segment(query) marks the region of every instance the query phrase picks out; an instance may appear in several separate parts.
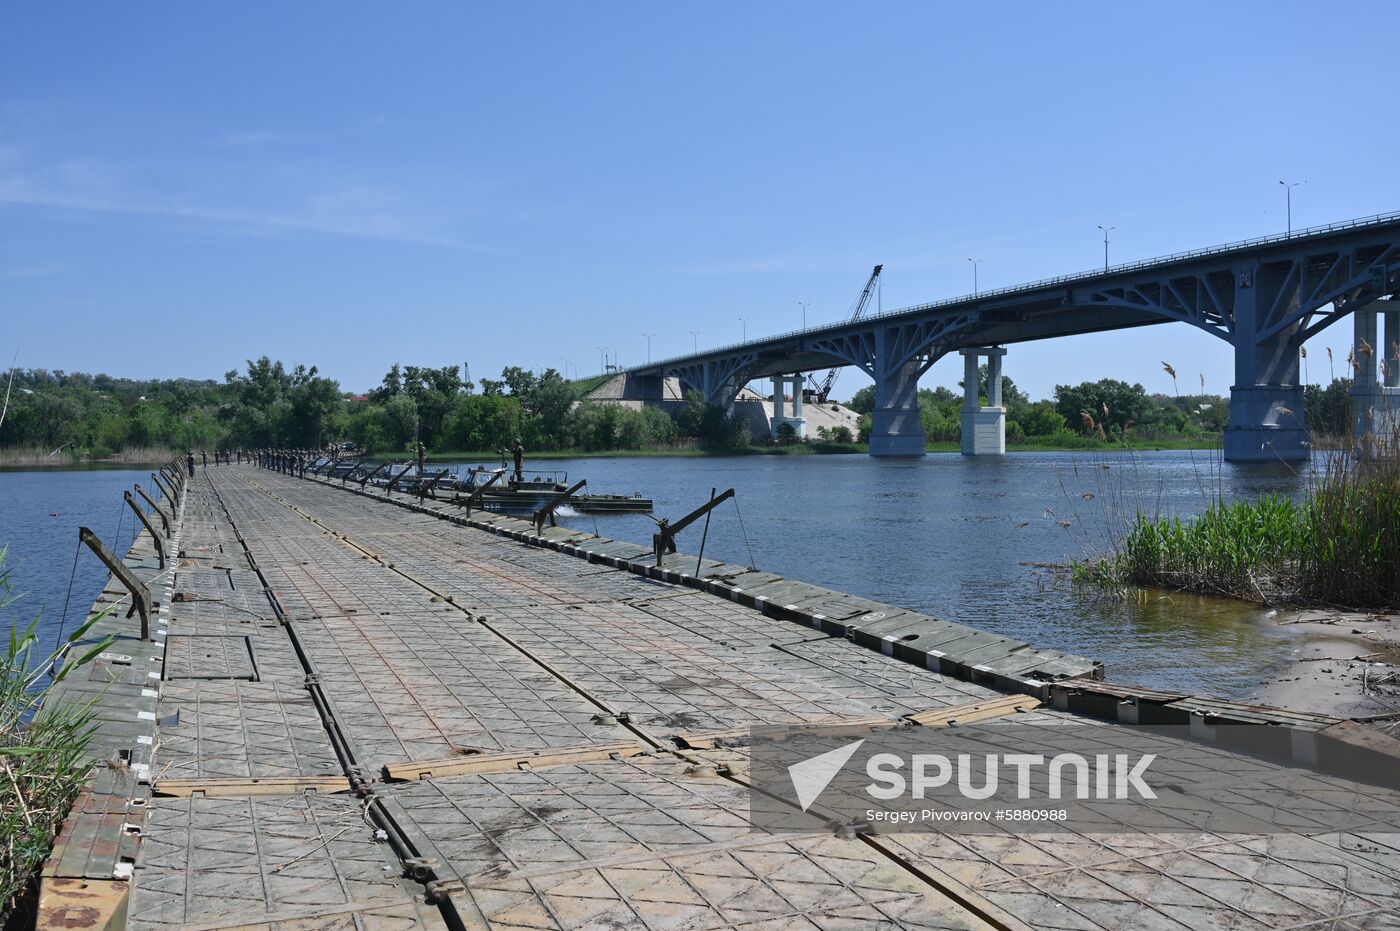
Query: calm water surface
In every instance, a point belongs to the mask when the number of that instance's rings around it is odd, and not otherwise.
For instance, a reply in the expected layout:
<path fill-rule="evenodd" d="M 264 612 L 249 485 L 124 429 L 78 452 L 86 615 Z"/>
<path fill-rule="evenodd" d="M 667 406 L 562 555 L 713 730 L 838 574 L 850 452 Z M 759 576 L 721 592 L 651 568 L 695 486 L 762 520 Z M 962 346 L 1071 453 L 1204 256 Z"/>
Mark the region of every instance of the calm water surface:
<path fill-rule="evenodd" d="M 63 625 L 63 606 L 68 599 L 67 627 L 82 621 L 109 574 L 87 547 L 78 555 L 78 527 L 87 525 L 115 551 L 123 554 L 136 536 L 137 520 L 121 496 L 138 482 L 151 493 L 150 469 L 96 469 L 57 469 L 37 471 L 0 470 L 0 548 L 7 548 L 6 564 L 15 601 L 0 611 L 0 634 L 7 636 L 11 623 L 25 625 L 39 616 L 45 648 L 51 644 Z M 67 598 L 71 578 L 73 594 Z"/>
<path fill-rule="evenodd" d="M 656 516 L 680 517 L 707 498 L 712 487 L 737 489 L 737 506 L 728 502 L 714 513 L 705 555 L 861 595 L 1103 661 L 1114 680 L 1244 698 L 1283 667 L 1298 644 L 1295 635 L 1247 605 L 1157 592 L 1131 602 L 1078 595 L 1045 568 L 1102 548 L 1112 527 L 1139 508 L 1166 513 L 1196 514 L 1218 490 L 1230 498 L 1270 492 L 1299 493 L 1304 481 L 1286 467 L 1222 465 L 1203 453 L 1163 452 L 1141 454 L 1019 453 L 991 460 L 936 453 L 921 460 L 875 460 L 865 456 L 597 459 L 528 464 L 589 479 L 589 491 L 646 494 L 656 501 Z M 13 583 L 24 595 L 3 620 L 42 613 L 47 631 L 57 631 L 74 562 L 78 526 L 87 524 L 123 552 L 135 530 L 120 492 L 137 480 L 149 485 L 149 470 L 0 472 L 0 546 L 9 546 Z M 561 523 L 648 544 L 655 524 L 645 515 L 572 515 Z M 78 560 L 67 623 L 83 615 L 106 575 L 86 551 Z M 699 523 L 681 535 L 681 548 L 694 552 L 699 545 Z"/>
<path fill-rule="evenodd" d="M 1286 664 L 1297 637 L 1250 606 L 1228 601 L 1154 592 L 1133 603 L 1075 593 L 1049 570 L 1031 564 L 1062 563 L 1106 547 L 1110 529 L 1140 508 L 1151 512 L 1197 514 L 1218 491 L 1229 497 L 1300 492 L 1305 482 L 1287 466 L 1223 465 L 1208 453 L 1170 452 L 1136 454 L 1018 453 L 992 459 L 934 453 L 920 460 L 877 460 L 862 455 L 537 461 L 533 468 L 567 470 L 571 481 L 587 477 L 591 492 L 642 493 L 655 499 L 657 517 L 678 518 L 705 500 L 712 489 L 736 488 L 738 507 L 727 503 L 715 511 L 705 555 L 747 565 L 751 560 L 765 570 L 1101 660 L 1114 680 L 1245 698 Z M 645 515 L 576 515 L 560 522 L 610 536 L 649 544 L 655 524 Z M 699 522 L 681 534 L 681 550 L 699 549 Z"/>

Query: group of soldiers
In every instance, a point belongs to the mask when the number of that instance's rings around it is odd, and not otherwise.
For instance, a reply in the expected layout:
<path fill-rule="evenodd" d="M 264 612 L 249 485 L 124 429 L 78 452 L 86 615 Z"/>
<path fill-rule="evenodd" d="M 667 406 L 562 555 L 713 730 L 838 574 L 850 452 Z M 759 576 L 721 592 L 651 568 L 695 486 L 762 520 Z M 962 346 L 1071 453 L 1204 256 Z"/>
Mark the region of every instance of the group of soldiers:
<path fill-rule="evenodd" d="M 236 448 L 213 451 L 213 465 L 228 465 L 246 462 L 270 469 L 303 475 L 308 464 L 323 456 L 332 455 L 334 451 L 294 449 L 268 449 L 248 450 Z M 195 451 L 189 450 L 186 454 L 186 465 L 189 475 L 193 476 L 197 465 Z M 210 465 L 210 456 L 208 450 L 200 450 L 199 455 L 202 466 L 207 469 Z"/>
<path fill-rule="evenodd" d="M 248 462 L 257 464 L 261 467 L 304 477 L 308 465 L 324 457 L 336 458 L 338 448 L 333 446 L 324 450 L 304 449 L 269 449 L 247 450 L 240 448 L 229 450 L 214 450 L 214 461 L 216 465 Z M 521 440 L 517 438 L 512 448 L 499 450 L 503 457 L 509 455 L 513 459 L 514 471 L 513 479 L 518 482 L 524 481 L 523 465 L 525 451 Z M 419 441 L 415 450 L 419 474 L 423 473 L 427 448 Z M 185 457 L 189 475 L 194 476 L 196 466 L 195 453 L 190 449 Z M 209 465 L 209 453 L 201 449 L 202 464 L 207 469 Z"/>
<path fill-rule="evenodd" d="M 239 448 L 231 450 L 226 449 L 222 450 L 218 449 L 214 450 L 214 465 L 229 465 L 236 461 L 241 464 L 246 456 L 251 463 L 252 453 Z M 196 466 L 195 454 L 193 450 L 188 450 L 186 456 L 186 464 L 189 475 L 193 476 Z M 201 450 L 200 455 L 203 467 L 207 469 L 210 464 L 208 450 Z"/>

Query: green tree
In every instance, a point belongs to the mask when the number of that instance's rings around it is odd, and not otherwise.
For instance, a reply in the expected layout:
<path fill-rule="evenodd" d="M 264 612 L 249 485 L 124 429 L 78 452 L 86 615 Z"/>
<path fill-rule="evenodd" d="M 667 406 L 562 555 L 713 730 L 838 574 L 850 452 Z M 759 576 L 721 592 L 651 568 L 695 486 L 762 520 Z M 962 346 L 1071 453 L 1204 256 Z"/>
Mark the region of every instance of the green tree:
<path fill-rule="evenodd" d="M 1352 431 L 1351 378 L 1336 378 L 1326 387 L 1310 384 L 1305 386 L 1304 393 L 1305 422 L 1313 433 L 1325 436 L 1346 436 Z"/>
<path fill-rule="evenodd" d="M 1047 437 L 1066 427 L 1066 420 L 1056 409 L 1052 401 L 1040 401 L 1028 406 L 1018 421 L 1028 437 Z"/>
<path fill-rule="evenodd" d="M 876 390 L 873 384 L 857 391 L 845 405 L 849 408 L 859 414 L 869 414 L 873 412 L 876 401 Z"/>
<path fill-rule="evenodd" d="M 1095 382 L 1084 382 L 1077 386 L 1057 385 L 1055 391 L 1056 410 L 1070 425 L 1084 433 L 1091 432 L 1090 423 L 1120 434 L 1128 425 L 1142 422 L 1151 405 L 1142 384 L 1130 384 L 1114 379 L 1102 379 Z"/>

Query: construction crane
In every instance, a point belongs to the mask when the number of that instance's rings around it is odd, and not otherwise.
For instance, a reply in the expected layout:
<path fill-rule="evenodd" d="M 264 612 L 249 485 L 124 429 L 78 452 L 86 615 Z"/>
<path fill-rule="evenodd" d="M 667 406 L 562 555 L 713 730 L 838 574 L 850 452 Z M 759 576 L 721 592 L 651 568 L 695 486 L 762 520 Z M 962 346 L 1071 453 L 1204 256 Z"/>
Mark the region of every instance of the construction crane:
<path fill-rule="evenodd" d="M 876 264 L 853 308 L 848 321 L 854 322 L 862 317 L 875 291 L 883 265 Z M 832 390 L 840 368 L 833 367 L 819 384 L 812 375 L 808 375 L 808 389 L 818 403 L 827 401 Z"/>

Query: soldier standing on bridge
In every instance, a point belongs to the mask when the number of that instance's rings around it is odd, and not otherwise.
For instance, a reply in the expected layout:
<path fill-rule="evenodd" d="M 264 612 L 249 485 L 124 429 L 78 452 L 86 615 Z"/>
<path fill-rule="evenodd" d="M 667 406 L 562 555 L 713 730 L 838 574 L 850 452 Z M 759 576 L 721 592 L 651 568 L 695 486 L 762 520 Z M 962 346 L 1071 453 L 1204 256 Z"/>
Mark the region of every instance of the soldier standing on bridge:
<path fill-rule="evenodd" d="M 525 451 L 521 439 L 517 436 L 512 452 L 514 462 L 515 478 L 518 483 L 523 483 L 523 464 Z"/>
<path fill-rule="evenodd" d="M 189 475 L 193 477 L 195 473 L 195 462 L 194 455 L 192 450 L 187 450 L 187 470 Z"/>

